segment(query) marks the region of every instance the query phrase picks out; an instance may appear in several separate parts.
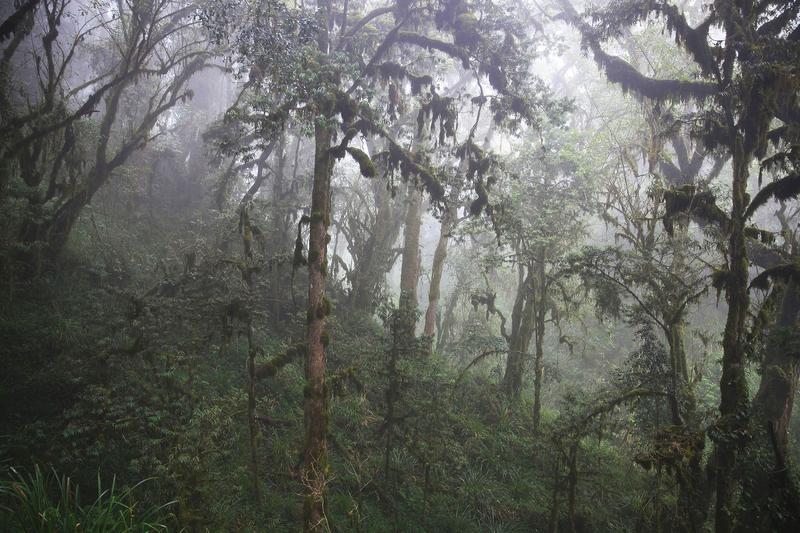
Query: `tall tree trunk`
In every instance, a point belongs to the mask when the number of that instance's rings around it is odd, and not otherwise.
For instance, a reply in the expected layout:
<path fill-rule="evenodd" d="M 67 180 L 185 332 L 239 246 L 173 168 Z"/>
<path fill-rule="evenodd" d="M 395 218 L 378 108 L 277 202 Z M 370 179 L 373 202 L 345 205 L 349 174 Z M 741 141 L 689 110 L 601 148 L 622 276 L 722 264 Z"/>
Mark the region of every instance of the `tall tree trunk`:
<path fill-rule="evenodd" d="M 411 184 L 409 191 L 401 269 L 400 297 L 398 307 L 393 316 L 392 323 L 392 342 L 388 355 L 387 371 L 386 412 L 384 428 L 386 438 L 384 454 L 384 476 L 387 484 L 391 486 L 395 478 L 392 474 L 391 457 L 395 443 L 398 404 L 400 400 L 400 390 L 401 376 L 398 370 L 398 363 L 414 355 L 416 346 L 415 332 L 417 305 L 417 288 L 420 261 L 419 242 L 421 223 L 422 194 Z"/>
<path fill-rule="evenodd" d="M 448 242 L 457 216 L 457 212 L 455 207 L 450 207 L 443 217 L 441 222 L 439 239 L 434 254 L 431 271 L 431 277 L 428 300 L 429 302 L 425 317 L 424 331 L 424 335 L 431 337 L 434 335 L 439 302 L 442 277 L 447 253 Z"/>
<path fill-rule="evenodd" d="M 304 403 L 304 458 L 303 481 L 305 486 L 304 515 L 304 531 L 322 532 L 330 530 L 324 510 L 325 500 L 325 487 L 329 470 L 327 459 L 328 399 L 325 380 L 326 364 L 325 354 L 326 336 L 324 331 L 325 319 L 331 309 L 325 295 L 325 283 L 327 272 L 327 245 L 329 240 L 328 229 L 330 222 L 330 183 L 334 161 L 330 153 L 334 133 L 328 122 L 333 115 L 335 102 L 329 97 L 321 96 L 315 101 L 318 115 L 315 126 L 315 146 L 311 212 L 309 223 L 308 269 L 309 285 L 308 295 Z M 331 9 L 330 0 L 320 0 L 316 17 L 318 25 L 317 44 L 320 55 L 327 55 L 329 46 L 328 26 Z"/>
<path fill-rule="evenodd" d="M 543 343 L 546 325 L 547 305 L 547 283 L 545 267 L 546 257 L 546 252 L 543 250 L 539 261 L 536 266 L 536 281 L 532 298 L 536 298 L 535 307 L 535 343 L 534 366 L 534 394 L 533 417 L 533 426 L 534 432 L 538 432 L 541 416 L 541 392 L 543 381 Z"/>
<path fill-rule="evenodd" d="M 436 345 L 436 351 L 439 352 L 447 345 L 451 337 L 455 322 L 455 310 L 457 306 L 460 295 L 460 290 L 459 286 L 455 286 L 448 299 L 443 318 L 439 327 Z"/>
<path fill-rule="evenodd" d="M 748 261 L 744 235 L 745 222 L 744 215 L 747 203 L 747 183 L 749 158 L 743 146 L 744 141 L 738 135 L 734 142 L 733 153 L 732 208 L 731 214 L 729 248 L 729 270 L 726 286 L 726 297 L 728 304 L 728 313 L 723 338 L 722 374 L 720 381 L 720 419 L 717 430 L 719 434 L 716 440 L 716 458 L 717 462 L 716 487 L 715 529 L 717 533 L 730 533 L 734 528 L 734 497 L 736 490 L 734 471 L 738 451 L 741 445 L 747 421 L 748 397 L 744 365 L 744 345 L 745 323 L 749 306 L 748 281 Z"/>
<path fill-rule="evenodd" d="M 530 341 L 535 329 L 535 308 L 532 293 L 532 273 L 530 268 L 524 280 L 520 277 L 514 309 L 512 313 L 512 331 L 507 340 L 509 349 L 503 381 L 503 389 L 507 396 L 513 400 L 519 398 L 522 388 L 524 365 Z"/>
<path fill-rule="evenodd" d="M 543 316 L 540 316 L 541 313 L 537 310 L 536 323 L 534 337 L 535 342 L 534 365 L 534 394 L 533 417 L 533 426 L 534 432 L 538 432 L 541 418 L 541 396 L 544 372 L 543 365 L 543 341 L 545 329 L 545 321 Z"/>
<path fill-rule="evenodd" d="M 315 131 L 315 157 L 308 254 L 308 270 L 309 280 L 305 371 L 306 377 L 306 389 L 304 395 L 304 425 L 305 433 L 303 481 L 306 489 L 304 511 L 304 530 L 309 531 L 325 531 L 329 529 L 324 513 L 324 491 L 328 472 L 326 439 L 328 422 L 327 390 L 325 382 L 325 317 L 330 311 L 328 302 L 324 295 L 327 264 L 328 229 L 330 221 L 330 183 L 332 164 L 330 153 L 332 133 L 328 126 L 317 124 Z M 330 102 L 324 102 L 320 113 L 326 118 L 332 114 Z"/>
<path fill-rule="evenodd" d="M 250 450 L 251 454 L 251 472 L 253 479 L 253 496 L 257 505 L 261 505 L 261 493 L 259 475 L 258 450 L 258 430 L 256 418 L 256 407 L 255 388 L 256 384 L 255 369 L 255 363 L 256 347 L 254 341 L 251 317 L 248 311 L 247 328 L 248 350 L 248 404 L 247 408 Z"/>
<path fill-rule="evenodd" d="M 798 319 L 800 312 L 800 291 L 796 282 L 789 282 L 784 293 L 775 327 L 771 333 L 764 358 L 762 377 L 758 391 L 753 402 L 753 413 L 761 418 L 758 423 L 764 422 L 772 428 L 778 450 L 785 457 L 788 452 L 788 428 L 792 413 L 794 397 L 797 390 L 800 369 L 799 356 L 796 339 L 791 338 L 797 335 Z"/>
<path fill-rule="evenodd" d="M 578 440 L 570 446 L 568 457 L 568 515 L 570 530 L 571 533 L 576 533 L 576 514 L 577 492 L 578 476 L 577 465 L 578 453 L 580 442 Z"/>
<path fill-rule="evenodd" d="M 559 517 L 561 500 L 560 495 L 561 487 L 561 483 L 560 464 L 561 466 L 560 456 L 558 456 L 554 464 L 554 481 L 548 529 L 548 533 L 557 533 L 558 529 L 558 521 Z"/>
<path fill-rule="evenodd" d="M 741 525 L 749 531 L 800 530 L 800 495 L 791 474 L 788 458 L 788 427 L 791 417 L 800 374 L 799 352 L 796 342 L 800 312 L 800 292 L 796 283 L 790 281 L 785 288 L 775 324 L 770 332 L 762 366 L 762 375 L 759 388 L 753 401 L 752 418 L 754 424 L 752 440 L 748 447 L 754 468 L 745 479 L 745 490 L 750 495 L 740 514 Z"/>
<path fill-rule="evenodd" d="M 271 203 L 271 216 L 274 235 L 275 235 L 273 250 L 288 250 L 290 245 L 289 227 L 286 223 L 286 210 L 283 199 L 285 184 L 287 135 L 284 131 L 280 137 L 276 147 L 275 162 L 276 169 L 274 173 Z M 277 323 L 280 319 L 282 311 L 282 303 L 286 295 L 285 284 L 281 282 L 285 272 L 280 268 L 276 266 L 271 269 L 271 279 L 270 296 L 272 300 L 272 317 L 273 323 Z M 298 135 L 297 144 L 301 141 Z"/>
<path fill-rule="evenodd" d="M 698 426 L 695 414 L 696 404 L 689 382 L 688 366 L 685 345 L 685 308 L 669 309 L 662 316 L 666 325 L 665 334 L 669 350 L 670 386 L 671 391 L 668 397 L 672 425 L 681 428 L 688 440 L 688 462 L 675 470 L 675 476 L 678 487 L 679 499 L 685 512 L 680 516 L 682 529 L 692 532 L 702 531 L 708 512 L 708 490 L 707 481 L 703 468 L 703 450 L 705 442 L 705 431 Z M 688 238 L 688 217 L 679 217 L 673 224 L 673 232 L 669 239 L 673 253 L 670 271 L 678 279 L 682 279 L 686 272 L 685 242 Z M 697 174 L 690 169 L 679 176 L 694 182 Z M 685 145 L 672 140 L 679 154 L 685 151 Z M 679 156 L 679 160 L 685 160 L 686 156 Z M 689 163 L 681 164 L 681 168 L 685 168 Z M 674 187 L 683 183 L 674 183 Z"/>
<path fill-rule="evenodd" d="M 410 185 L 408 204 L 404 232 L 404 240 L 402 258 L 400 288 L 400 295 L 401 307 L 404 303 L 416 312 L 417 306 L 417 287 L 420 271 L 420 255 L 419 244 L 421 225 L 421 216 L 422 194 L 414 187 Z"/>
<path fill-rule="evenodd" d="M 696 427 L 695 405 L 694 398 L 688 388 L 688 374 L 684 338 L 684 330 L 685 324 L 683 318 L 679 317 L 670 322 L 666 333 L 669 347 L 671 392 L 668 397 L 672 424 L 683 429 L 688 440 L 687 445 L 691 447 L 688 454 L 688 463 L 674 470 L 679 492 L 679 499 L 685 511 L 683 529 L 692 532 L 702 531 L 708 512 L 709 495 L 706 477 L 702 467 L 705 436 L 701 428 Z"/>

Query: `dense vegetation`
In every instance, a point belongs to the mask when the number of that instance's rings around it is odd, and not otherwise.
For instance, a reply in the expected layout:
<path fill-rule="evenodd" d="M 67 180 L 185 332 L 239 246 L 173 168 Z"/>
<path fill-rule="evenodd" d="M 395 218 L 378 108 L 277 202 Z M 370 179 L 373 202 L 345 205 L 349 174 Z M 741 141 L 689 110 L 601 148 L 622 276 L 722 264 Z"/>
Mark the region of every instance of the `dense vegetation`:
<path fill-rule="evenodd" d="M 800 531 L 799 424 L 792 414 L 800 370 L 800 2 L 612 0 L 582 5 L 566 0 L 15 0 L 0 6 L 0 459 L 0 531 Z"/>

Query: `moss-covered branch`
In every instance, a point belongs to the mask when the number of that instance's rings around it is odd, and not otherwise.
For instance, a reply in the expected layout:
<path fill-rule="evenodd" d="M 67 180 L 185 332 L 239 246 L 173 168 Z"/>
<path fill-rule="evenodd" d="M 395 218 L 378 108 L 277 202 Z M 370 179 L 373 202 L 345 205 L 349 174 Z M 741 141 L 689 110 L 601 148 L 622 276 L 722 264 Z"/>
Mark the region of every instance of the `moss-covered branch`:
<path fill-rule="evenodd" d="M 396 42 L 398 43 L 415 45 L 430 51 L 439 51 L 452 58 L 460 60 L 464 69 L 470 69 L 470 56 L 468 50 L 451 43 L 431 38 L 417 33 L 401 31 L 397 33 Z"/>
<path fill-rule="evenodd" d="M 768 288 L 771 281 L 779 280 L 784 281 L 792 281 L 797 284 L 800 284 L 800 262 L 787 263 L 766 269 L 753 279 L 750 284 L 750 288 L 756 288 L 765 290 Z"/>
<path fill-rule="evenodd" d="M 277 355 L 267 362 L 256 367 L 253 375 L 256 380 L 262 379 L 276 375 L 281 368 L 292 361 L 301 357 L 305 354 L 306 348 L 304 343 L 300 343 L 291 347 L 281 354 Z"/>
<path fill-rule="evenodd" d="M 644 75 L 623 59 L 606 53 L 596 31 L 579 17 L 569 0 L 560 0 L 564 11 L 563 17 L 581 33 L 584 45 L 592 50 L 596 64 L 605 71 L 608 81 L 620 85 L 624 92 L 631 92 L 640 97 L 645 97 L 660 101 L 669 100 L 685 101 L 690 100 L 702 101 L 718 92 L 715 84 L 699 81 L 652 78 Z M 684 47 L 688 47 L 687 39 L 696 40 L 702 35 L 695 35 L 685 22 L 680 23 L 680 18 L 670 11 L 673 16 L 668 16 L 668 25 L 675 29 L 681 28 Z M 702 60 L 701 69 L 709 68 L 710 54 L 698 49 Z"/>
<path fill-rule="evenodd" d="M 746 219 L 751 217 L 757 209 L 767 203 L 770 199 L 774 198 L 779 201 L 788 200 L 796 197 L 800 192 L 800 173 L 794 172 L 787 176 L 771 183 L 762 188 L 753 199 L 747 208 L 745 215 Z"/>

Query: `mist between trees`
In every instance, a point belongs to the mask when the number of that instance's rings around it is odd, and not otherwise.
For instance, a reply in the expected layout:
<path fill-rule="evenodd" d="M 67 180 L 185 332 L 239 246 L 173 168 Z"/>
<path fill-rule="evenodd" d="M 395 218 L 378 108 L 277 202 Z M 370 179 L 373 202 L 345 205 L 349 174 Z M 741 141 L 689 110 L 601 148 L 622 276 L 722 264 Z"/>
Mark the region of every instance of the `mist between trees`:
<path fill-rule="evenodd" d="M 12 0 L 0 6 L 0 493 L 0 528 L 4 531 L 476 531 L 716 531 L 800 531 L 799 424 L 792 412 L 800 373 L 800 98 L 800 3 L 778 1 L 510 0 Z"/>

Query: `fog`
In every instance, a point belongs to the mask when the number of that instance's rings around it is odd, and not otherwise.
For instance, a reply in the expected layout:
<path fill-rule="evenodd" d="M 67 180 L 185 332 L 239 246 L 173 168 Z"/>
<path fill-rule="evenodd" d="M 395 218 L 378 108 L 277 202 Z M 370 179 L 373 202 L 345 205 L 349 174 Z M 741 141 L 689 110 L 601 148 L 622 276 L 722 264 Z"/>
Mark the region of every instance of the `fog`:
<path fill-rule="evenodd" d="M 792 416 L 798 381 L 800 129 L 800 4 L 779 2 L 600 0 L 16 0 L 0 5 L 0 363 L 0 528 L 4 531 L 717 531 L 788 531 L 800 528 L 798 418 Z"/>

